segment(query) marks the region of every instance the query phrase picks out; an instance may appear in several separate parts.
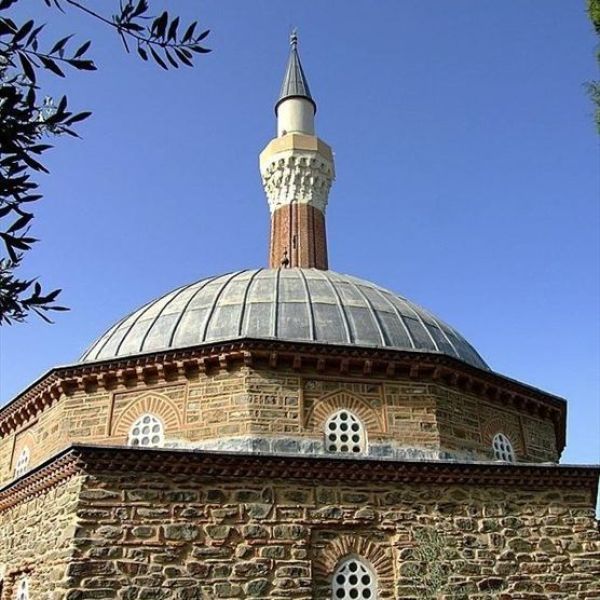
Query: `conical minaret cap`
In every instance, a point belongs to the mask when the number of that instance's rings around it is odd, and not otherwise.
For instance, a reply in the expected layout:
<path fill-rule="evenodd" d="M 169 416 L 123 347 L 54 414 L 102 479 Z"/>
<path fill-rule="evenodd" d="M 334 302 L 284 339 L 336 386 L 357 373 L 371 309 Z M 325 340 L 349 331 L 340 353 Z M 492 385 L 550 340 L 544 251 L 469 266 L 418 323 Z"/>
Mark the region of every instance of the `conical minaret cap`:
<path fill-rule="evenodd" d="M 316 104 L 311 94 L 307 79 L 302 66 L 298 52 L 298 37 L 295 30 L 290 37 L 290 52 L 285 74 L 278 101 L 275 106 L 275 113 L 277 114 L 278 106 L 285 100 L 291 98 L 304 98 L 311 102 L 316 113 Z"/>

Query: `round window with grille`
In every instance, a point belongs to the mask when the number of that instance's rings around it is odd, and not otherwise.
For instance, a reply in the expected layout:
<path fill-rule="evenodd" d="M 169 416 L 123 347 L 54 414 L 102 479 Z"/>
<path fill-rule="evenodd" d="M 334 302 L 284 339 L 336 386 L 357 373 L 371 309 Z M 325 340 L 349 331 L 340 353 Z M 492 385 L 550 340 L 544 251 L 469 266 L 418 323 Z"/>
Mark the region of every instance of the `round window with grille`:
<path fill-rule="evenodd" d="M 332 598 L 335 600 L 340 599 L 355 600 L 373 599 L 377 598 L 375 577 L 371 571 L 360 559 L 354 558 L 349 558 L 340 564 L 333 577 L 332 584 L 333 593 Z"/>
<path fill-rule="evenodd" d="M 19 455 L 18 459 L 15 466 L 14 473 L 15 477 L 19 477 L 25 473 L 28 469 L 30 457 L 30 453 L 28 448 L 24 447 Z"/>
<path fill-rule="evenodd" d="M 164 441 L 164 428 L 162 422 L 155 416 L 151 414 L 144 414 L 134 422 L 130 430 L 128 440 L 128 445 L 132 446 L 149 447 L 159 447 L 163 445 Z"/>
<path fill-rule="evenodd" d="M 28 580 L 25 578 L 20 580 L 18 584 L 16 596 L 16 600 L 29 600 Z"/>
<path fill-rule="evenodd" d="M 507 436 L 502 433 L 498 433 L 494 436 L 492 444 L 495 458 L 498 460 L 511 463 L 515 463 L 515 455 L 512 444 Z"/>
<path fill-rule="evenodd" d="M 362 424 L 358 418 L 348 410 L 342 409 L 333 414 L 326 423 L 325 428 L 325 447 L 328 452 L 353 453 L 361 453 L 365 451 L 366 447 L 366 433 Z"/>

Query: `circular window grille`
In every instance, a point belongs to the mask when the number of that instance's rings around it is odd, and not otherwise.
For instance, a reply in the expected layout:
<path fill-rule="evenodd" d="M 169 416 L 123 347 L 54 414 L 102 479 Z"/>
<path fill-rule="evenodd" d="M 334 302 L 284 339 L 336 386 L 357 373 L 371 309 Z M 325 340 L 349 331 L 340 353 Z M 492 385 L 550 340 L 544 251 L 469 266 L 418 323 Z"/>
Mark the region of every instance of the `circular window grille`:
<path fill-rule="evenodd" d="M 132 446 L 151 447 L 159 447 L 163 445 L 164 439 L 164 429 L 161 421 L 153 415 L 149 414 L 144 414 L 133 424 L 129 432 L 128 445 Z"/>
<path fill-rule="evenodd" d="M 511 463 L 515 463 L 515 454 L 511 443 L 508 437 L 502 433 L 498 433 L 494 436 L 492 444 L 495 457 L 498 460 Z"/>
<path fill-rule="evenodd" d="M 340 410 L 331 416 L 326 423 L 325 432 L 325 446 L 328 452 L 355 453 L 364 452 L 366 445 L 366 434 L 362 423 L 350 412 L 346 410 Z"/>
<path fill-rule="evenodd" d="M 28 583 L 27 579 L 22 579 L 19 583 L 17 589 L 16 600 L 28 600 L 29 598 L 28 587 Z"/>
<path fill-rule="evenodd" d="M 16 478 L 24 474 L 28 469 L 30 455 L 28 447 L 24 447 L 21 452 L 15 466 L 14 472 Z"/>
<path fill-rule="evenodd" d="M 376 599 L 377 596 L 374 577 L 370 570 L 358 559 L 351 558 L 343 562 L 336 571 L 333 577 L 333 599 Z"/>

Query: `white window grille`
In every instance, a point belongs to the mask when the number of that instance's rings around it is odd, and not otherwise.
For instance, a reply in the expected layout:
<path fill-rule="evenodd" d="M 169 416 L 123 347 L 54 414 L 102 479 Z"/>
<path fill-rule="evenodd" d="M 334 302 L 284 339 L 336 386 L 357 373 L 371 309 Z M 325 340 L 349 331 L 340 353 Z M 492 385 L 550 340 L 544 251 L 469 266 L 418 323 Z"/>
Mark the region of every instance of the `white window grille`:
<path fill-rule="evenodd" d="M 492 443 L 495 458 L 498 460 L 511 463 L 515 463 L 515 453 L 509 438 L 504 433 L 497 433 L 494 437 Z"/>
<path fill-rule="evenodd" d="M 154 415 L 147 413 L 138 418 L 131 427 L 129 432 L 128 441 L 128 446 L 153 447 L 161 447 L 164 443 L 164 427 L 161 421 Z"/>
<path fill-rule="evenodd" d="M 29 600 L 29 587 L 27 578 L 24 578 L 19 581 L 17 588 L 16 596 L 16 600 Z"/>
<path fill-rule="evenodd" d="M 14 473 L 15 478 L 19 477 L 27 472 L 29 464 L 30 458 L 30 452 L 28 447 L 24 447 L 21 451 L 18 458 L 15 466 Z"/>
<path fill-rule="evenodd" d="M 325 428 L 325 447 L 329 452 L 352 453 L 360 453 L 365 451 L 366 447 L 366 433 L 364 427 L 359 419 L 348 410 L 342 409 L 333 414 L 326 423 Z"/>
<path fill-rule="evenodd" d="M 358 558 L 351 557 L 342 562 L 337 569 L 334 574 L 332 582 L 333 599 L 336 600 L 340 599 L 373 600 L 377 599 L 376 581 L 375 577 L 371 570 Z"/>

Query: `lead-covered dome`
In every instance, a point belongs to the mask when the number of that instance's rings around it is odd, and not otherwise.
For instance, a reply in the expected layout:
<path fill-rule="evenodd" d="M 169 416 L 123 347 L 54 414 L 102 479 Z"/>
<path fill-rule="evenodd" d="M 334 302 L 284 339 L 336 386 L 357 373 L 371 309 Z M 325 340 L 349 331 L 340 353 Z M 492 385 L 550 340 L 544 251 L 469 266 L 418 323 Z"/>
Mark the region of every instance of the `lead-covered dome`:
<path fill-rule="evenodd" d="M 85 352 L 81 360 L 87 362 L 242 338 L 251 338 L 336 344 L 407 350 L 449 355 L 479 368 L 488 369 L 487 365 L 471 345 L 455 330 L 427 311 L 404 298 L 364 280 L 330 271 L 294 268 L 290 269 L 261 269 L 241 271 L 205 279 L 177 289 L 133 312 L 111 328 Z"/>

